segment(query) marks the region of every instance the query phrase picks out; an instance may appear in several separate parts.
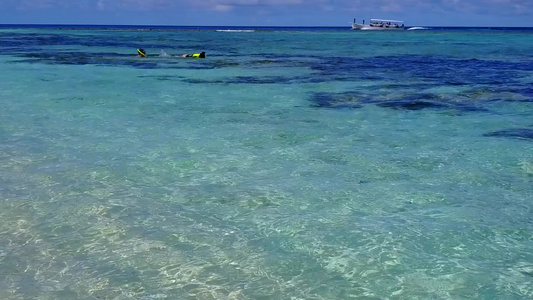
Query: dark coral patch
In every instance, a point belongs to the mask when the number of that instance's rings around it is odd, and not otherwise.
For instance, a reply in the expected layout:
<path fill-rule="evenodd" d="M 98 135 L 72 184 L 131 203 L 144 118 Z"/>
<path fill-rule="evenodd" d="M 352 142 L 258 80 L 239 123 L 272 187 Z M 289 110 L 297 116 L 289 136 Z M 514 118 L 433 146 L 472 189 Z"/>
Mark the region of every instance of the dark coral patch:
<path fill-rule="evenodd" d="M 273 84 L 286 83 L 289 79 L 289 78 L 281 76 L 267 76 L 263 77 L 249 76 L 238 76 L 233 79 L 232 78 L 232 83 L 247 84 Z"/>
<path fill-rule="evenodd" d="M 181 81 L 194 84 L 291 84 L 302 79 L 298 77 L 271 76 L 258 76 L 260 77 L 252 76 L 237 76 L 232 78 L 217 80 L 193 79 L 184 79 Z"/>
<path fill-rule="evenodd" d="M 158 63 L 151 60 L 136 59 L 135 57 L 122 55 L 114 53 L 68 52 L 43 52 L 36 53 L 28 53 L 20 54 L 19 57 L 23 57 L 27 59 L 17 61 L 19 62 L 38 63 L 72 65 L 86 65 L 90 64 L 97 65 L 106 65 L 129 66 L 145 69 L 154 69 L 158 67 Z"/>
<path fill-rule="evenodd" d="M 340 76 L 355 81 L 361 79 L 391 81 L 406 78 L 416 78 L 434 80 L 439 82 L 444 81 L 447 85 L 459 86 L 475 84 L 505 84 L 518 83 L 517 79 L 525 76 L 516 71 L 529 70 L 533 67 L 531 63 L 503 62 L 499 61 L 470 59 L 464 60 L 447 57 L 416 55 L 401 55 L 399 56 L 383 56 L 359 58 L 347 57 L 318 58 L 316 62 L 311 64 L 310 68 L 323 78 L 333 79 Z"/>
<path fill-rule="evenodd" d="M 378 106 L 383 107 L 397 109 L 413 110 L 432 109 L 438 109 L 449 108 L 449 106 L 444 104 L 429 101 L 419 100 L 397 100 L 393 101 L 387 101 L 377 104 Z"/>
<path fill-rule="evenodd" d="M 437 101 L 440 98 L 436 95 L 426 93 L 417 95 L 415 94 L 406 95 L 396 100 L 388 100 L 386 99 L 388 95 L 371 95 L 364 93 L 355 92 L 335 93 L 319 92 L 313 94 L 310 99 L 315 105 L 315 107 L 332 108 L 359 108 L 365 105 L 371 104 L 383 107 L 395 109 L 417 110 L 424 109 L 450 108 L 450 105 Z"/>
<path fill-rule="evenodd" d="M 483 112 L 487 113 L 491 112 L 491 111 L 485 108 L 469 103 L 454 103 L 452 104 L 454 108 L 462 112 Z"/>
<path fill-rule="evenodd" d="M 185 78 L 184 76 L 180 76 L 162 75 L 154 75 L 156 76 L 148 75 L 142 75 L 136 77 L 143 78 L 149 78 L 154 79 L 160 81 L 172 81 L 181 80 Z"/>
<path fill-rule="evenodd" d="M 493 137 L 500 137 L 511 138 L 529 140 L 533 140 L 533 129 L 521 128 L 517 129 L 508 129 L 484 134 L 484 136 Z"/>
<path fill-rule="evenodd" d="M 315 107 L 330 108 L 359 108 L 365 105 L 373 104 L 380 107 L 401 110 L 432 110 L 440 109 L 455 110 L 461 112 L 488 112 L 490 111 L 473 103 L 453 102 L 448 99 L 444 99 L 438 95 L 430 93 L 419 93 L 421 94 L 411 93 L 399 96 L 394 100 L 390 100 L 392 91 L 384 93 L 382 89 L 381 93 L 372 93 L 370 94 L 358 92 L 332 93 L 322 92 L 315 93 L 310 97 L 310 101 L 313 102 Z"/>
<path fill-rule="evenodd" d="M 518 92 L 525 96 L 532 97 L 533 97 L 533 87 L 526 87 L 522 89 L 518 89 L 520 90 Z"/>
<path fill-rule="evenodd" d="M 350 109 L 362 107 L 361 103 L 354 95 L 350 94 L 340 94 L 328 93 L 322 92 L 324 93 L 314 93 L 311 99 L 315 107 L 328 108 L 350 108 Z"/>

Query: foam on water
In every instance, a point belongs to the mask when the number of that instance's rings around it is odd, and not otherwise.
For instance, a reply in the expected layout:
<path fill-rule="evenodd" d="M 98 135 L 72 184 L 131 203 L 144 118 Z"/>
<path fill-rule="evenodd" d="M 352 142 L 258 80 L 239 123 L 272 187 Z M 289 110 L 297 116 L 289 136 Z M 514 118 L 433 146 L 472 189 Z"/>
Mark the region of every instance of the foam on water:
<path fill-rule="evenodd" d="M 0 83 L 0 298 L 77 299 L 354 299 L 525 299 L 532 296 L 533 196 L 532 97 L 531 89 L 533 66 L 530 35 L 522 33 L 414 32 L 373 34 L 346 32 L 264 32 L 223 34 L 214 32 L 61 31 L 28 29 L 3 32 Z M 170 55 L 206 50 L 206 60 L 159 57 L 161 49 Z M 141 47 L 150 53 L 147 59 L 135 58 L 135 50 Z"/>

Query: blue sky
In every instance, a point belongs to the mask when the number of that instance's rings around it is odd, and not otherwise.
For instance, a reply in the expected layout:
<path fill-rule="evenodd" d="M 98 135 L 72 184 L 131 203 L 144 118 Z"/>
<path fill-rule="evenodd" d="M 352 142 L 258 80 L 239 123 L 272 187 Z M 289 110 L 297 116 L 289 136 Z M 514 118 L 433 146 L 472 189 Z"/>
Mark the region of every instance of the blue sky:
<path fill-rule="evenodd" d="M 533 0 L 200 0 L 196 1 L 172 0 L 0 0 L 0 23 L 7 24 L 94 24 L 117 25 L 165 25 L 188 26 L 341 26 L 348 26 L 355 17 L 359 20 L 375 18 L 404 20 L 407 26 L 425 25 L 442 26 L 516 26 L 533 27 Z"/>

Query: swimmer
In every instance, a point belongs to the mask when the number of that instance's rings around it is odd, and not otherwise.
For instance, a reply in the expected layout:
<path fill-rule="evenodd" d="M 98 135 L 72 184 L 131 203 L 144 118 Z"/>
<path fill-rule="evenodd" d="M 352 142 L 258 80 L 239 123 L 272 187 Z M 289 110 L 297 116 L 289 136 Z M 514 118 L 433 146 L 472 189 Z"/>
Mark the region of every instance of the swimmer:
<path fill-rule="evenodd" d="M 137 57 L 147 57 L 146 53 L 144 49 L 137 49 L 138 54 Z"/>
<path fill-rule="evenodd" d="M 200 52 L 202 53 L 188 54 L 184 54 L 180 57 L 182 57 L 186 58 L 184 57 L 200 58 L 205 58 L 205 52 Z"/>
<path fill-rule="evenodd" d="M 186 57 L 195 58 L 205 58 L 206 56 L 205 52 L 198 53 L 192 54 L 184 54 L 180 56 L 178 55 L 175 56 L 167 54 L 164 50 L 161 50 L 161 54 L 158 56 L 163 57 L 179 57 L 188 58 Z M 141 49 L 137 49 L 138 54 L 137 57 L 143 57 L 143 58 L 147 57 L 146 51 L 145 50 L 140 48 Z"/>

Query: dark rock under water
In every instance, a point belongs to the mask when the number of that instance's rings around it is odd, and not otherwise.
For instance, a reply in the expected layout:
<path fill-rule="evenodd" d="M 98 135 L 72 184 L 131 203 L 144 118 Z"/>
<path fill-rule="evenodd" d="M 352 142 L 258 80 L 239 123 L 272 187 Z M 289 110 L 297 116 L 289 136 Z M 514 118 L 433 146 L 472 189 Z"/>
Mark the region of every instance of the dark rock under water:
<path fill-rule="evenodd" d="M 519 129 L 509 129 L 498 131 L 491 132 L 486 134 L 484 134 L 484 136 L 491 137 L 500 137 L 511 138 L 529 140 L 533 140 L 533 129 L 521 128 L 517 128 Z"/>

